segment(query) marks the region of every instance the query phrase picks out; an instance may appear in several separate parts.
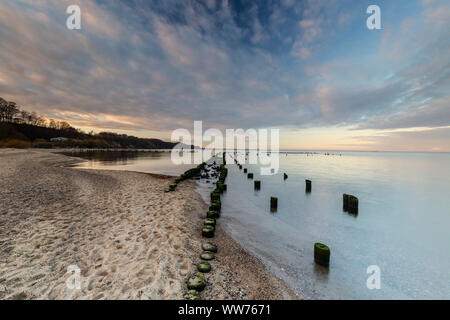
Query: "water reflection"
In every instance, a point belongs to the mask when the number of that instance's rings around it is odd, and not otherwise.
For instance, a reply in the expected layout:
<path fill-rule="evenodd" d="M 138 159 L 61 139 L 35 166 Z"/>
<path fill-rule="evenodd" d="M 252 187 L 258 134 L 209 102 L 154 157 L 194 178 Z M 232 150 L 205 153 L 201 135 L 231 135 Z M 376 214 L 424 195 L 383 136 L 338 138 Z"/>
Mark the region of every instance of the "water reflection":
<path fill-rule="evenodd" d="M 96 162 L 100 165 L 115 164 L 120 164 L 127 165 L 131 160 L 154 158 L 161 158 L 167 156 L 168 151 L 72 151 L 70 152 L 62 152 L 63 154 L 82 158 L 92 162 Z"/>
<path fill-rule="evenodd" d="M 196 165 L 184 164 L 178 165 L 172 162 L 170 151 L 166 150 L 138 151 L 133 150 L 129 151 L 77 151 L 63 152 L 63 154 L 70 156 L 79 157 L 85 160 L 84 162 L 75 165 L 75 167 L 87 169 L 96 169 L 119 170 L 134 171 L 177 176 Z M 187 153 L 191 154 L 193 158 L 194 153 L 188 151 Z M 180 156 L 183 156 L 183 152 L 180 152 Z"/>

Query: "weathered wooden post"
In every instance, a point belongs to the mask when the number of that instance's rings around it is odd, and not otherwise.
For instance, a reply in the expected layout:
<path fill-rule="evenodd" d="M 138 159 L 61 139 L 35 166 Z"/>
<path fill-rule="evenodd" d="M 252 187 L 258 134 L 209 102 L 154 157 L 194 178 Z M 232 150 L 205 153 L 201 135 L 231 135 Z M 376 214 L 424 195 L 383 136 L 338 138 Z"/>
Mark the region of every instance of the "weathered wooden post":
<path fill-rule="evenodd" d="M 214 234 L 215 228 L 212 226 L 207 225 L 209 226 L 204 226 L 202 229 L 202 236 L 207 238 L 211 238 L 214 237 Z"/>
<path fill-rule="evenodd" d="M 343 196 L 343 210 L 346 211 L 348 210 L 348 199 L 349 195 L 344 193 Z"/>
<path fill-rule="evenodd" d="M 359 213 L 358 212 L 358 206 L 359 202 L 358 198 L 352 195 L 347 194 L 343 194 L 343 210 L 350 213 L 355 214 Z"/>
<path fill-rule="evenodd" d="M 306 192 L 309 193 L 311 192 L 311 181 L 309 180 L 305 180 L 306 186 Z"/>
<path fill-rule="evenodd" d="M 253 179 L 253 173 L 248 173 L 248 176 L 247 174 L 248 179 Z"/>
<path fill-rule="evenodd" d="M 315 243 L 314 246 L 314 258 L 315 262 L 323 266 L 327 266 L 329 265 L 330 255 L 330 251 L 329 247 L 321 243 Z"/>
<path fill-rule="evenodd" d="M 358 212 L 358 198 L 352 195 L 349 195 L 348 200 L 348 212 L 353 214 L 357 214 Z"/>
<path fill-rule="evenodd" d="M 277 210 L 278 202 L 278 198 L 276 197 L 271 197 L 270 202 L 271 212 L 276 212 Z"/>
<path fill-rule="evenodd" d="M 244 168 L 244 173 L 247 173 L 247 168 Z"/>
<path fill-rule="evenodd" d="M 254 189 L 256 190 L 260 190 L 261 186 L 261 181 L 257 180 L 255 180 L 254 183 Z"/>
<path fill-rule="evenodd" d="M 284 180 L 288 179 L 288 176 L 285 172 L 284 175 Z"/>

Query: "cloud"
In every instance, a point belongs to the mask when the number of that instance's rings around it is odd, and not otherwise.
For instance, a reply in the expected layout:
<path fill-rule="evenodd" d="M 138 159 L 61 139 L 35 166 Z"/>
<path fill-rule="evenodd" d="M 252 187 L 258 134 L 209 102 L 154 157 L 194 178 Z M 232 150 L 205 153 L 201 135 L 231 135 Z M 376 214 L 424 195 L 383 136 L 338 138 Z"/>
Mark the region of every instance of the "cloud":
<path fill-rule="evenodd" d="M 73 125 L 113 129 L 148 130 L 165 132 L 180 127 L 190 127 L 193 120 L 204 120 L 207 126 L 237 128 L 277 126 L 295 128 L 330 126 L 351 126 L 355 129 L 388 129 L 418 127 L 439 127 L 449 125 L 449 33 L 446 4 L 442 2 L 425 2 L 415 14 L 386 21 L 383 30 L 377 33 L 365 30 L 365 8 L 348 1 L 258 1 L 254 2 L 226 1 L 92 1 L 78 0 L 82 13 L 82 31 L 70 31 L 65 28 L 66 7 L 71 1 L 4 0 L 0 4 L 0 96 L 20 103 L 27 109 L 44 113 L 47 117 L 68 118 Z"/>
<path fill-rule="evenodd" d="M 426 129 L 410 131 L 388 131 L 378 135 L 370 136 L 361 136 L 356 138 L 358 146 L 372 150 L 376 150 L 395 151 L 399 150 L 406 151 L 429 151 L 450 152 L 450 127 L 442 127 L 440 128 Z"/>

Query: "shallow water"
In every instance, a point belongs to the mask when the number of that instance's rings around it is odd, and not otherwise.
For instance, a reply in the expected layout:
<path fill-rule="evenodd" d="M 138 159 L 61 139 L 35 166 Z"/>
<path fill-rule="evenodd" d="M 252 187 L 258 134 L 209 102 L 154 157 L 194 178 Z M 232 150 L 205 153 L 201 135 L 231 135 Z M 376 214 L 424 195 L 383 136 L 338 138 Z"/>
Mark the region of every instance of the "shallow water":
<path fill-rule="evenodd" d="M 71 156 L 80 157 L 86 161 L 76 164 L 75 167 L 86 169 L 124 170 L 177 176 L 189 169 L 195 166 L 186 164 L 178 165 L 173 164 L 171 160 L 171 153 L 165 149 L 160 151 L 83 151 L 63 152 L 63 154 Z"/>
<path fill-rule="evenodd" d="M 253 172 L 256 180 L 261 180 L 261 191 L 253 191 L 253 180 L 248 180 L 245 174 L 234 166 L 229 167 L 228 190 L 223 200 L 223 224 L 227 232 L 265 262 L 271 270 L 281 277 L 303 298 L 366 299 L 450 298 L 450 232 L 450 154 L 343 152 L 342 156 L 318 154 L 313 155 L 299 154 L 280 155 L 280 173 L 270 176 L 260 176 L 257 165 L 247 165 L 249 172 Z M 331 248 L 331 264 L 328 269 L 315 265 L 313 259 L 313 242 L 323 242 Z M 342 210 L 342 193 L 353 194 L 359 198 L 359 215 L 350 215 Z M 371 265 L 379 266 L 381 273 L 381 289 L 368 290 L 366 283 L 368 276 L 367 267 Z M 269 205 L 271 196 L 278 196 L 278 211 L 270 214 Z M 312 193 L 305 193 L 305 179 L 312 179 Z M 282 179 L 285 171 L 288 175 L 288 180 Z"/>
<path fill-rule="evenodd" d="M 276 175 L 260 176 L 258 165 L 245 165 L 261 183 L 261 191 L 254 191 L 253 182 L 229 160 L 228 189 L 222 198 L 223 206 L 220 222 L 225 231 L 250 252 L 260 258 L 270 270 L 282 278 L 300 296 L 307 299 L 450 299 L 450 251 L 447 247 L 450 243 L 450 154 L 442 153 L 342 152 L 336 155 L 291 153 L 280 155 L 280 170 Z M 160 158 L 138 157 L 124 164 L 118 162 L 107 164 L 118 169 L 160 173 L 183 172 L 185 168 L 174 169 L 168 156 Z M 313 260 L 313 242 L 323 242 L 331 248 L 331 259 L 329 268 L 317 266 Z M 359 215 L 350 215 L 342 210 L 342 193 L 353 194 L 359 198 Z M 380 269 L 381 289 L 367 289 L 366 282 L 369 276 L 366 268 L 371 265 L 377 265 Z M 209 201 L 209 192 L 214 186 L 201 182 L 198 187 L 205 200 Z M 271 213 L 269 208 L 270 196 L 278 196 L 278 212 Z M 305 193 L 305 179 L 312 179 L 312 193 Z M 84 166 L 99 167 L 98 163 L 91 161 Z M 290 177 L 283 181 L 284 171 Z"/>

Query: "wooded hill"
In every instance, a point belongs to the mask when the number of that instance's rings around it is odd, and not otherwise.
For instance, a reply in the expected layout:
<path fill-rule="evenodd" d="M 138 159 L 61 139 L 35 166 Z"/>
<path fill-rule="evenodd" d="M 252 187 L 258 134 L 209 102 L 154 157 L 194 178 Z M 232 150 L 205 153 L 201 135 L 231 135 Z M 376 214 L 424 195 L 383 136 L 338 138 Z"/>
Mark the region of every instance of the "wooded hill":
<path fill-rule="evenodd" d="M 172 149 L 177 143 L 167 142 L 157 139 L 140 138 L 123 134 L 119 134 L 111 132 L 87 133 L 73 127 L 68 123 L 64 121 L 58 121 L 51 119 L 47 119 L 35 113 L 22 110 L 18 107 L 16 103 L 7 101 L 0 97 L 0 146 L 7 147 L 36 147 L 47 148 L 58 147 L 103 148 L 125 148 L 148 149 Z M 61 137 L 60 141 L 51 141 Z"/>

